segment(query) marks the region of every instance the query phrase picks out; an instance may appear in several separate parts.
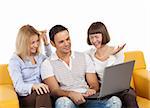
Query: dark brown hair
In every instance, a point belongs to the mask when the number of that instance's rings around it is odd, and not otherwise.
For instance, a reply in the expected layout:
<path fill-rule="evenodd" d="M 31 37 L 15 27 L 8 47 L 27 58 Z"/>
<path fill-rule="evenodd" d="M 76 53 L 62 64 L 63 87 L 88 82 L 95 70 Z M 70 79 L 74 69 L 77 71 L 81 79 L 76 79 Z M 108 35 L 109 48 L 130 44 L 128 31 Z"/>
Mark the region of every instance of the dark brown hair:
<path fill-rule="evenodd" d="M 92 23 L 88 29 L 87 34 L 87 41 L 88 45 L 92 45 L 89 38 L 89 35 L 94 34 L 101 33 L 102 35 L 102 44 L 106 44 L 110 41 L 110 37 L 106 27 L 102 22 L 96 22 Z"/>
<path fill-rule="evenodd" d="M 54 42 L 55 44 L 54 40 L 54 36 L 59 32 L 66 30 L 68 31 L 69 30 L 65 27 L 61 25 L 56 25 L 52 27 L 49 32 L 49 36 L 50 40 Z"/>

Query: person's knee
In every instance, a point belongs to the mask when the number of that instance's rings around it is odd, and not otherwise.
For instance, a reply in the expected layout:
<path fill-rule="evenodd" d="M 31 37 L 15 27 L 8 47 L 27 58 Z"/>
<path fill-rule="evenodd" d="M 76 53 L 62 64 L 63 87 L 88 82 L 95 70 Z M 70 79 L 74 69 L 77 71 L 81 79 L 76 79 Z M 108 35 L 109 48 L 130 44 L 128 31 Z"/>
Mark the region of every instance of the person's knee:
<path fill-rule="evenodd" d="M 107 102 L 107 106 L 110 106 L 112 108 L 121 108 L 122 104 L 121 100 L 119 100 L 121 99 L 116 96 L 112 96 Z"/>
<path fill-rule="evenodd" d="M 55 108 L 76 108 L 75 105 L 72 100 L 67 97 L 61 97 L 57 99 L 55 103 Z"/>

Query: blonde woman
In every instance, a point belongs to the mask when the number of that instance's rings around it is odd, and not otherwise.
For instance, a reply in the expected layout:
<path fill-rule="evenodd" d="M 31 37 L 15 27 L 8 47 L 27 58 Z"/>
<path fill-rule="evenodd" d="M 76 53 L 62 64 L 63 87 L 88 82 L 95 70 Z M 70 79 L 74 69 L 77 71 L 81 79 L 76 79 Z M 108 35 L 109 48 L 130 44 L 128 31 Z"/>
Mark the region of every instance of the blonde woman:
<path fill-rule="evenodd" d="M 109 46 L 108 44 L 110 40 L 110 37 L 106 27 L 102 22 L 93 22 L 88 29 L 87 35 L 87 41 L 88 45 L 92 45 L 95 46 L 86 52 L 92 59 L 95 65 L 95 69 L 97 73 L 98 77 L 100 81 L 100 83 L 103 78 L 103 75 L 105 67 L 117 64 L 124 62 L 124 54 L 122 49 L 124 48 L 125 44 L 124 44 L 121 46 L 119 46 L 116 48 L 112 46 Z M 122 107 L 125 108 L 138 108 L 138 105 L 136 101 L 136 95 L 133 89 L 132 88 L 128 90 L 130 91 L 124 91 L 120 93 L 114 94 L 112 94 L 118 96 L 120 98 L 122 102 Z"/>
<path fill-rule="evenodd" d="M 46 56 L 40 53 L 40 39 L 42 38 L 43 41 L 45 45 L 46 51 L 46 55 L 49 56 L 50 56 L 51 52 L 50 46 L 47 40 L 46 34 L 45 30 L 44 32 L 40 32 L 30 25 L 25 25 L 21 27 L 18 33 L 16 40 L 16 50 L 9 62 L 9 73 L 13 82 L 14 87 L 18 95 L 19 100 L 20 104 L 20 107 L 33 107 L 40 108 L 42 105 L 42 107 L 51 108 L 51 100 L 49 94 L 49 89 L 47 85 L 43 83 L 42 82 L 40 74 L 40 70 L 41 64 L 46 58 Z"/>

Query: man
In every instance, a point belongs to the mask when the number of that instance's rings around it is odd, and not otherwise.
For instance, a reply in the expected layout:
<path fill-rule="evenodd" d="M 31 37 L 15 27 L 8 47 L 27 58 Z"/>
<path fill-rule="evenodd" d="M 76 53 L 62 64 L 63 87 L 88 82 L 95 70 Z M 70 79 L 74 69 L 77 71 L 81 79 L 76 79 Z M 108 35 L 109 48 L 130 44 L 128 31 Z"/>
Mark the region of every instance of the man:
<path fill-rule="evenodd" d="M 112 107 L 119 108 L 121 107 L 121 103 L 120 99 L 116 97 L 112 97 L 112 98 L 106 101 L 106 100 L 101 101 L 99 100 L 86 100 L 85 98 L 94 94 L 99 91 L 99 85 L 96 74 L 95 73 L 93 62 L 91 60 L 89 56 L 82 53 L 76 52 L 71 51 L 71 42 L 68 29 L 65 27 L 61 25 L 56 25 L 50 29 L 49 35 L 51 44 L 56 48 L 56 53 L 53 54 L 53 55 L 43 62 L 41 69 L 41 76 L 44 82 L 48 85 L 53 96 L 58 97 L 60 97 L 56 100 L 55 107 L 58 108 L 68 108 L 85 107 L 91 108 L 98 107 Z"/>

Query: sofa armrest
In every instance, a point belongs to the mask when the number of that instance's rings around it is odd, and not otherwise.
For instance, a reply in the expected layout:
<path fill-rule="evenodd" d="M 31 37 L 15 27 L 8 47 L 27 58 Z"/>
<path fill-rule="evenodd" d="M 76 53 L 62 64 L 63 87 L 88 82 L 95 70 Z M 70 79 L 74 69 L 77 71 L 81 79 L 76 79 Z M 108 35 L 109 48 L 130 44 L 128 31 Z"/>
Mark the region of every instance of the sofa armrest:
<path fill-rule="evenodd" d="M 150 72 L 149 72 L 145 69 L 138 69 L 140 70 L 135 70 L 133 73 L 134 82 L 135 88 L 137 95 L 148 99 L 150 100 Z"/>
<path fill-rule="evenodd" d="M 12 85 L 0 85 L 0 108 L 19 108 L 19 101 L 16 93 Z"/>

